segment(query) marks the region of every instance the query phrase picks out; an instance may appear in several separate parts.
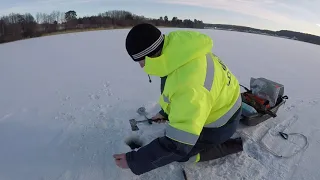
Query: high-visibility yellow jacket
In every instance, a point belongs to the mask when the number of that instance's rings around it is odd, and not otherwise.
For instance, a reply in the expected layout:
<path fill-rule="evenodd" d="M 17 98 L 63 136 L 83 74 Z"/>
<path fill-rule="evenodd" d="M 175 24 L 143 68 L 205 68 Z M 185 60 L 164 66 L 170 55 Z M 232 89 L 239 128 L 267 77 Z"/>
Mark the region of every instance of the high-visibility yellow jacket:
<path fill-rule="evenodd" d="M 241 106 L 240 86 L 237 79 L 223 62 L 211 52 L 213 47 L 213 41 L 209 36 L 195 31 L 184 31 L 174 31 L 166 35 L 162 51 L 160 56 L 154 58 L 146 57 L 144 71 L 148 74 L 166 78 L 165 84 L 159 102 L 163 110 L 168 116 L 169 122 L 167 127 L 165 136 L 156 139 L 147 145 L 141 148 L 137 151 L 133 151 L 126 153 L 127 162 L 132 172 L 138 175 L 147 172 L 175 161 L 179 161 L 185 157 L 188 157 L 190 152 L 197 141 L 204 127 L 207 129 L 217 129 L 227 123 L 230 118 L 238 111 Z M 210 133 L 206 133 L 207 139 L 221 138 L 223 137 L 211 137 Z M 224 136 L 224 138 L 229 138 L 230 134 Z M 223 134 L 216 133 L 212 133 L 219 136 Z M 233 127 L 231 134 L 235 129 Z"/>
<path fill-rule="evenodd" d="M 238 80 L 221 60 L 211 52 L 213 45 L 212 39 L 207 35 L 194 31 L 175 31 L 166 36 L 163 49 L 161 56 L 154 58 L 146 57 L 146 61 L 144 69 L 147 74 L 163 77 L 167 76 L 163 93 L 159 100 L 160 105 L 169 116 L 169 124 L 166 136 L 178 141 L 189 144 L 194 144 L 204 127 L 219 127 L 225 124 L 239 108 L 241 104 L 240 95 L 240 88 Z"/>

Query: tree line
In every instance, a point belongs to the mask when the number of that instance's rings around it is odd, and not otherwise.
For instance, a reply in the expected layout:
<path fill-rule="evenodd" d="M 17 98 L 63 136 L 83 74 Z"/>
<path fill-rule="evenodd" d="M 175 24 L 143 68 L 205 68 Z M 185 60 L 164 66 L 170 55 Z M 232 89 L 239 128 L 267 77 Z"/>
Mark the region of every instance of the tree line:
<path fill-rule="evenodd" d="M 310 43 L 318 45 L 320 45 L 320 37 L 312 34 L 298 32 L 286 30 L 275 31 L 259 29 L 243 26 L 234 25 L 218 24 L 205 24 L 205 28 L 209 28 L 225 30 L 230 30 L 234 31 L 250 33 L 261 34 L 279 37 L 296 40 Z"/>
<path fill-rule="evenodd" d="M 0 43 L 10 42 L 22 39 L 37 37 L 51 33 L 85 29 L 130 27 L 142 22 L 147 22 L 159 26 L 188 28 L 204 28 L 204 24 L 201 20 L 193 19 L 195 20 L 186 19 L 182 20 L 177 17 L 174 17 L 170 20 L 167 16 L 161 17 L 157 19 L 153 18 L 149 18 L 131 13 L 123 10 L 113 10 L 91 16 L 77 17 L 77 11 L 71 10 L 67 12 L 54 11 L 49 14 L 43 13 L 38 13 L 34 16 L 29 13 L 22 14 L 14 13 L 0 17 Z"/>

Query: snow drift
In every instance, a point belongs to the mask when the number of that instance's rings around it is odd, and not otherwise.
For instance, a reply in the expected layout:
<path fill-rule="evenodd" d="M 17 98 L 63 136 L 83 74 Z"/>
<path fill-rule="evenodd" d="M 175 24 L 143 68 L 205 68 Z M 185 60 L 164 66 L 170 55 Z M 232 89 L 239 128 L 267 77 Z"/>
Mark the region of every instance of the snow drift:
<path fill-rule="evenodd" d="M 137 108 L 145 106 L 151 116 L 159 110 L 157 103 L 160 91 L 160 78 L 152 77 L 152 83 L 148 83 L 148 77 L 137 64 L 130 59 L 125 50 L 124 42 L 128 29 L 67 34 L 20 41 L 0 45 L 0 180 L 61 180 L 72 179 L 76 180 L 137 179 L 184 179 L 180 169 L 184 166 L 190 179 L 242 179 L 268 180 L 299 179 L 311 180 L 320 178 L 319 166 L 320 132 L 319 110 L 320 86 L 318 80 L 320 65 L 320 46 L 280 38 L 235 32 L 207 30 L 198 30 L 211 36 L 214 41 L 213 52 L 221 58 L 238 78 L 241 84 L 249 86 L 250 77 L 264 77 L 279 82 L 285 86 L 285 92 L 290 98 L 285 105 L 280 108 L 277 117 L 253 127 L 241 126 L 238 131 L 241 136 L 245 138 L 244 152 L 201 164 L 185 164 L 174 163 L 137 177 L 128 170 L 121 170 L 115 165 L 112 154 L 126 152 L 131 149 L 123 142 L 131 135 L 140 136 L 146 143 L 163 134 L 164 125 L 139 125 L 140 131 L 132 133 L 128 119 L 132 118 L 143 119 L 136 112 Z M 289 153 L 303 145 L 303 141 L 297 136 L 290 136 L 289 141 L 285 141 L 275 134 L 279 129 L 289 133 L 301 133 L 308 137 L 309 147 L 291 158 L 279 158 L 262 148 L 261 143 L 274 151 L 284 154 Z M 165 33 L 176 29 L 163 29 Z"/>

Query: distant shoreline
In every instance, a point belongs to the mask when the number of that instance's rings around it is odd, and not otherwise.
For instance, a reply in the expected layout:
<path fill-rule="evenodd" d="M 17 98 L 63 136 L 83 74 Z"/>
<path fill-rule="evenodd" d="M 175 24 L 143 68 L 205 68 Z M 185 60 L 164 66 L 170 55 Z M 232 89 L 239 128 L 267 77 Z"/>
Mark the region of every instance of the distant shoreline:
<path fill-rule="evenodd" d="M 88 32 L 93 31 L 112 30 L 130 29 L 130 28 L 134 26 L 129 26 L 125 27 L 119 27 L 99 28 L 95 28 L 81 29 L 67 30 L 54 32 L 50 33 L 42 34 L 42 35 L 37 37 L 25 38 L 7 42 L 0 43 L 0 45 L 14 42 L 24 40 L 38 38 L 50 36 L 60 35 L 74 33 Z M 320 45 L 320 42 L 319 44 L 306 41 L 300 40 L 297 38 L 288 37 L 284 36 L 279 36 L 272 34 L 265 33 L 261 33 L 258 31 L 253 32 L 247 31 L 243 31 L 235 29 L 231 29 L 215 28 L 210 27 L 198 28 L 187 28 L 189 27 L 181 28 L 180 26 L 181 29 L 207 29 L 212 30 L 229 31 L 247 33 L 252 34 L 269 36 L 278 38 L 282 38 L 292 40 L 309 43 L 316 45 Z M 159 28 L 177 28 L 177 30 L 180 27 L 165 26 L 156 26 Z M 299 33 L 297 32 L 292 32 L 295 33 Z"/>
<path fill-rule="evenodd" d="M 0 44 L 5 43 L 39 37 L 55 35 L 61 34 L 81 32 L 101 30 L 118 29 L 122 29 L 129 28 L 137 24 L 144 22 L 150 23 L 158 27 L 179 28 L 204 29 L 210 29 L 232 31 L 242 32 L 265 35 L 295 40 L 320 45 L 320 37 L 315 35 L 304 33 L 286 30 L 275 31 L 258 29 L 244 26 L 223 24 L 215 24 L 205 23 L 201 20 L 193 19 L 179 19 L 178 17 L 174 17 L 170 20 L 167 16 L 156 18 L 149 18 L 131 13 L 123 10 L 113 10 L 86 17 L 77 17 L 77 12 L 70 10 L 67 12 L 54 11 L 50 14 L 42 13 L 38 13 L 34 16 L 29 13 L 22 14 L 16 13 L 12 13 L 6 16 L 0 17 Z"/>
<path fill-rule="evenodd" d="M 244 26 L 231 25 L 223 24 L 205 24 L 205 29 L 223 30 L 228 31 L 232 31 L 248 33 L 253 34 L 265 35 L 270 36 L 282 38 L 294 40 L 305 42 L 317 45 L 320 45 L 320 37 L 315 35 L 304 33 L 293 31 L 285 30 L 275 31 L 258 29 Z"/>

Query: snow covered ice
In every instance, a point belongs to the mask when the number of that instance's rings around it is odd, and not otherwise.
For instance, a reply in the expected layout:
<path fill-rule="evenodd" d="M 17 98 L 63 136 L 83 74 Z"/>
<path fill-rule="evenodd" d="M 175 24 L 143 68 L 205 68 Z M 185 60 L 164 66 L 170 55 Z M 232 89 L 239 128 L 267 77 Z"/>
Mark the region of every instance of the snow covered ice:
<path fill-rule="evenodd" d="M 173 163 L 137 177 L 128 170 L 119 169 L 114 163 L 112 155 L 129 151 L 131 149 L 123 142 L 132 135 L 141 137 L 146 144 L 163 133 L 164 124 L 139 125 L 140 131 L 132 132 L 128 120 L 131 118 L 144 119 L 136 113 L 137 108 L 145 106 L 151 116 L 159 110 L 157 103 L 160 92 L 160 79 L 154 76 L 150 85 L 147 76 L 137 63 L 133 62 L 126 53 L 124 43 L 128 29 L 77 33 L 44 37 L 14 42 L 0 45 L 0 180 L 87 180 L 170 179 L 174 180 L 183 179 L 181 167 L 185 169 L 189 179 L 236 180 L 314 180 L 319 178 L 320 123 L 319 119 L 320 97 L 319 71 L 320 67 L 320 46 L 292 40 L 246 33 L 210 30 L 199 30 L 211 36 L 214 41 L 213 52 L 222 59 L 239 79 L 242 84 L 248 86 L 251 77 L 264 77 L 279 82 L 285 86 L 285 94 L 289 96 L 287 103 L 279 109 L 278 116 L 254 127 L 240 126 L 238 133 L 245 138 L 244 152 L 201 164 Z M 278 158 L 262 148 L 261 142 L 277 153 L 289 154 L 303 146 L 303 141 L 297 137 L 292 136 L 292 141 L 286 141 L 275 135 L 279 128 L 287 133 L 301 133 L 308 137 L 309 144 L 307 148 L 291 158 Z M 163 29 L 164 33 L 175 29 Z"/>

